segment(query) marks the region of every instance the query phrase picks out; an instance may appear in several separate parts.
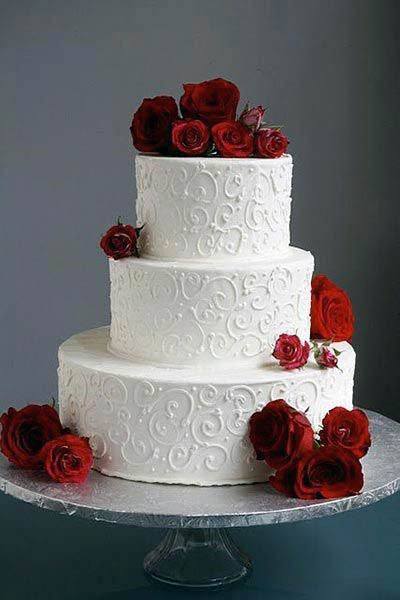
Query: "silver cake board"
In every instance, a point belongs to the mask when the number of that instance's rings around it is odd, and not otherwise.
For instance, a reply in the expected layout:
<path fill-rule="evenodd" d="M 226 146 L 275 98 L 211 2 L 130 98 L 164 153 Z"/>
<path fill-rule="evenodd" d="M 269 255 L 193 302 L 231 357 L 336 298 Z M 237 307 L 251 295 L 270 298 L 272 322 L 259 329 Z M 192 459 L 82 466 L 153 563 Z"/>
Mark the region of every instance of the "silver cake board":
<path fill-rule="evenodd" d="M 162 528 L 169 530 L 162 542 L 144 558 L 144 569 L 153 580 L 181 587 L 207 589 L 216 588 L 233 583 L 248 575 L 251 569 L 251 562 L 233 542 L 227 528 L 273 524 L 303 520 L 327 516 L 369 505 L 397 492 L 400 488 L 400 424 L 372 411 L 366 411 L 370 420 L 372 436 L 372 446 L 367 456 L 362 461 L 365 480 L 363 491 L 358 495 L 342 499 L 307 501 L 286 497 L 274 491 L 267 483 L 242 485 L 205 487 L 134 482 L 105 476 L 93 470 L 85 484 L 57 484 L 48 480 L 44 473 L 20 470 L 13 467 L 0 456 L 0 491 L 40 507 L 69 515 L 126 525 Z"/>

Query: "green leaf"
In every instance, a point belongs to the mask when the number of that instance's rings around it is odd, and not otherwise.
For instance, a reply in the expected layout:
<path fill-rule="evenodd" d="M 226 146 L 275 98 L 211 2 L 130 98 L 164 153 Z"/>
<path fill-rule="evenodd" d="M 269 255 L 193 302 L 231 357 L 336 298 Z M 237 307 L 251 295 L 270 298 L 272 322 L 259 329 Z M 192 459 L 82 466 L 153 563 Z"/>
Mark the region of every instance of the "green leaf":
<path fill-rule="evenodd" d="M 218 155 L 218 153 L 216 148 L 214 144 L 212 144 L 212 145 L 209 149 L 206 154 L 207 157 L 216 156 Z"/>
<path fill-rule="evenodd" d="M 343 351 L 340 351 L 335 348 L 333 348 L 333 351 L 336 357 L 340 356 L 342 352 Z"/>

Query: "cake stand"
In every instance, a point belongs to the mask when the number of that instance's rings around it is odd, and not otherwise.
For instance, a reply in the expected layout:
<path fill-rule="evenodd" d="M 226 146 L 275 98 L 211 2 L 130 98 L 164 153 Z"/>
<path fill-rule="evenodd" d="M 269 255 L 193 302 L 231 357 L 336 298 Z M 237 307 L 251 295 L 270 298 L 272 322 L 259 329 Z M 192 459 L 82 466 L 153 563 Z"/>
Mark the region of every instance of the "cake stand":
<path fill-rule="evenodd" d="M 70 515 L 124 525 L 165 528 L 169 530 L 162 542 L 144 558 L 144 570 L 149 577 L 161 583 L 188 588 L 213 589 L 239 581 L 251 572 L 251 560 L 235 545 L 227 528 L 292 522 L 326 516 L 366 506 L 393 494 L 400 489 L 400 424 L 374 412 L 368 411 L 373 439 L 371 450 L 363 461 L 365 485 L 361 494 L 352 497 L 334 500 L 303 501 L 286 497 L 277 493 L 266 484 L 208 487 L 140 483 L 109 477 L 93 472 L 84 485 L 68 484 L 61 485 L 50 482 L 43 473 L 15 469 L 4 459 L 0 458 L 0 489 L 6 493 L 37 506 Z"/>

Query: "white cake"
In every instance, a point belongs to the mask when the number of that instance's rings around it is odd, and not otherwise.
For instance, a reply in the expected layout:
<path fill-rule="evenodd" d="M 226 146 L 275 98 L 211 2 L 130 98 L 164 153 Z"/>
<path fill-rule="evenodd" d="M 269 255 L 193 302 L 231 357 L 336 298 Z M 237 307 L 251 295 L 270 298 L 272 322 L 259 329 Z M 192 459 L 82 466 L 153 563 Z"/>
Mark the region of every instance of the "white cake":
<path fill-rule="evenodd" d="M 140 155 L 136 159 L 136 172 L 138 195 L 136 208 L 139 222 L 145 225 L 141 238 L 141 256 L 164 259 L 189 259 L 193 260 L 209 258 L 228 264 L 232 258 L 245 260 L 251 258 L 281 256 L 288 250 L 290 239 L 290 222 L 292 159 L 288 154 L 276 159 L 269 159 L 181 158 Z"/>
<path fill-rule="evenodd" d="M 268 259 L 252 258 L 250 264 L 229 259 L 224 263 L 177 261 L 173 263 L 156 259 L 138 259 L 133 257 L 118 261 L 110 260 L 111 289 L 111 342 L 109 348 L 113 353 L 135 360 L 178 366 L 182 365 L 234 369 L 239 366 L 263 364 L 272 351 L 277 337 L 281 332 L 296 333 L 304 340 L 310 334 L 310 285 L 314 259 L 310 253 L 291 247 L 284 258 Z"/>
<path fill-rule="evenodd" d="M 355 355 L 349 343 L 340 343 L 339 369 L 321 369 L 311 360 L 305 368 L 285 372 L 270 355 L 280 333 L 295 333 L 303 340 L 309 340 L 311 284 L 314 257 L 308 252 L 289 246 L 289 229 L 292 162 L 290 155 L 275 159 L 176 158 L 140 155 L 136 159 L 138 196 L 136 205 L 139 221 L 144 226 L 140 238 L 140 258 L 110 259 L 111 297 L 111 326 L 76 335 L 62 345 L 59 352 L 59 396 L 61 419 L 65 425 L 90 438 L 96 456 L 95 467 L 105 474 L 143 481 L 205 485 L 231 484 L 266 480 L 266 464 L 256 460 L 247 436 L 248 420 L 254 411 L 263 407 L 269 400 L 281 398 L 306 412 L 316 431 L 327 411 L 338 405 L 351 408 Z"/>

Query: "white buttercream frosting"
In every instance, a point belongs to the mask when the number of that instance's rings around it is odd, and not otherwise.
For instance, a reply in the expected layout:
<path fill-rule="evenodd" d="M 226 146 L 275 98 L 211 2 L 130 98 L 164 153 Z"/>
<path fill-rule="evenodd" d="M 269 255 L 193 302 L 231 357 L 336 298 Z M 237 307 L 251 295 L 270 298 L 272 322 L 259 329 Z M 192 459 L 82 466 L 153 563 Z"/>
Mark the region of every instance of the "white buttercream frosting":
<path fill-rule="evenodd" d="M 290 248 L 283 258 L 242 261 L 226 261 L 227 264 L 155 260 L 131 258 L 117 261 L 110 259 L 111 295 L 111 350 L 121 355 L 145 361 L 166 363 L 170 365 L 203 365 L 207 367 L 222 364 L 227 368 L 234 368 L 235 364 L 261 364 L 269 356 L 280 333 L 295 333 L 302 339 L 308 339 L 310 328 L 310 289 L 314 258 L 310 253 L 296 248 Z"/>
<path fill-rule="evenodd" d="M 137 197 L 136 206 L 139 225 L 144 225 L 140 241 L 141 254 L 159 258 L 226 260 L 235 257 L 277 256 L 287 251 L 290 239 L 289 229 L 291 198 L 292 159 L 289 154 L 277 159 L 243 159 L 168 157 L 137 155 L 136 160 Z"/>
<path fill-rule="evenodd" d="M 63 424 L 82 435 L 89 437 L 96 456 L 95 467 L 104 473 L 134 480 L 205 485 L 215 485 L 262 481 L 266 479 L 266 465 L 256 460 L 248 438 L 248 421 L 252 413 L 262 408 L 268 401 L 283 398 L 296 408 L 306 412 L 314 428 L 318 429 L 326 412 L 338 405 L 351 408 L 355 353 L 347 342 L 334 345 L 343 352 L 339 358 L 339 369 L 322 370 L 312 361 L 305 368 L 286 372 L 272 360 L 262 367 L 221 372 L 216 365 L 207 372 L 196 369 L 185 371 L 140 364 L 110 354 L 107 348 L 109 336 L 108 328 L 100 328 L 73 336 L 59 348 L 59 391 L 60 413 Z"/>

